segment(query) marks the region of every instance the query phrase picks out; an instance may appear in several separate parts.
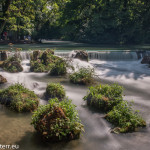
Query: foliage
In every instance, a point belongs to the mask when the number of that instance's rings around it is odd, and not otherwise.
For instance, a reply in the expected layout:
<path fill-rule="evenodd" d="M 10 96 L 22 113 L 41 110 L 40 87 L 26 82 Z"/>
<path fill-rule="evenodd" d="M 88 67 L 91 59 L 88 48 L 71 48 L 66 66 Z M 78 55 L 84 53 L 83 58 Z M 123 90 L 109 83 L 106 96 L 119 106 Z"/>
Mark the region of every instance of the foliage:
<path fill-rule="evenodd" d="M 89 89 L 88 93 L 83 99 L 87 101 L 87 104 L 96 108 L 97 108 L 102 111 L 106 111 L 106 112 L 113 109 L 114 105 L 115 106 L 122 101 L 123 101 L 122 95 L 123 89 L 122 87 L 117 84 L 107 85 L 108 84 L 104 85 L 99 84 L 101 85 L 96 85 L 95 87 L 91 86 Z"/>
<path fill-rule="evenodd" d="M 37 54 L 33 52 L 33 54 L 31 56 L 31 62 L 30 60 L 31 67 L 31 71 L 36 72 L 46 72 L 50 71 L 53 67 L 55 63 L 58 59 L 62 59 L 58 57 L 54 55 L 53 56 L 54 52 L 53 50 L 46 49 L 48 50 L 43 51 L 43 52 L 41 51 L 37 52 Z"/>
<path fill-rule="evenodd" d="M 70 140 L 74 139 L 79 138 L 80 134 L 83 129 L 83 125 L 82 125 L 78 116 L 78 112 L 75 109 L 75 104 L 74 106 L 71 102 L 71 100 L 64 99 L 63 101 L 59 102 L 59 101 L 56 97 L 55 99 L 51 99 L 47 105 L 41 106 L 35 111 L 32 117 L 32 124 L 33 124 L 35 129 L 39 132 L 45 141 L 53 141 Z"/>
<path fill-rule="evenodd" d="M 146 126 L 146 122 L 143 120 L 141 116 L 139 116 L 138 111 L 133 111 L 131 107 L 131 103 L 130 105 L 127 101 L 123 101 L 117 105 L 106 115 L 106 119 L 110 122 L 114 124 L 117 127 L 113 130 L 115 131 L 116 130 L 119 132 L 124 132 L 122 133 L 127 132 L 134 131 L 138 128 L 136 127 L 142 127 Z"/>
<path fill-rule="evenodd" d="M 35 92 L 31 91 L 23 86 L 24 85 L 19 84 L 15 84 L 11 86 L 10 86 L 6 89 L 0 91 L 0 97 L 1 97 L 0 101 L 1 103 L 6 105 L 7 106 L 12 110 L 19 112 L 30 112 L 36 109 L 37 108 L 39 103 L 38 98 L 34 93 Z"/>
<path fill-rule="evenodd" d="M 51 70 L 50 73 L 50 75 L 54 76 L 55 74 L 55 76 L 64 75 L 67 73 L 67 64 L 65 60 L 61 58 L 59 58 L 54 64 L 54 65 Z"/>
<path fill-rule="evenodd" d="M 4 70 L 12 73 L 21 72 L 23 71 L 23 68 L 22 68 L 20 59 L 16 56 L 15 55 L 9 58 L 3 62 L 2 67 Z"/>
<path fill-rule="evenodd" d="M 51 98 L 56 98 L 61 99 L 65 97 L 65 91 L 63 87 L 63 86 L 58 83 L 51 83 L 47 85 L 46 92 L 45 94 L 48 99 Z"/>
<path fill-rule="evenodd" d="M 89 84 L 93 82 L 94 70 L 89 67 L 88 68 L 82 67 L 81 69 L 80 67 L 78 71 L 73 73 L 72 75 L 71 73 L 69 77 L 71 82 L 77 84 Z"/>

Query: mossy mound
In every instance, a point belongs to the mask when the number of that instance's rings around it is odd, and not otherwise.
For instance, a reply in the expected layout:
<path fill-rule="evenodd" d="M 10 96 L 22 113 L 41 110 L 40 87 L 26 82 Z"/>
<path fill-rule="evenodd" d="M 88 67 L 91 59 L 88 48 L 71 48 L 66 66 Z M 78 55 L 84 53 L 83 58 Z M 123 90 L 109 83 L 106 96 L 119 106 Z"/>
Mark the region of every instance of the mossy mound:
<path fill-rule="evenodd" d="M 80 121 L 79 118 L 77 111 L 75 109 L 75 104 L 74 106 L 71 102 L 71 100 L 66 100 L 66 99 L 60 102 L 59 101 L 57 98 L 55 99 L 51 99 L 48 104 L 44 106 L 40 106 L 34 113 L 32 117 L 32 124 L 33 124 L 35 129 L 39 132 L 45 142 L 46 141 L 52 142 L 55 141 L 67 141 L 79 138 L 81 133 L 83 129 L 83 126 Z"/>
<path fill-rule="evenodd" d="M 37 108 L 39 103 L 38 98 L 34 93 L 35 92 L 31 91 L 23 86 L 23 85 L 20 84 L 16 84 L 11 86 L 6 89 L 0 91 L 0 103 L 5 105 L 9 107 L 10 109 L 15 111 L 18 112 L 30 112 L 36 109 Z"/>
<path fill-rule="evenodd" d="M 67 64 L 65 60 L 61 58 L 57 59 L 57 60 L 54 64 L 50 72 L 50 75 L 55 76 L 65 75 L 67 72 Z"/>
<path fill-rule="evenodd" d="M 54 53 L 50 50 L 45 50 L 47 51 L 34 51 L 32 55 L 31 56 L 31 60 L 30 65 L 31 63 L 31 68 L 30 70 L 34 72 L 46 72 L 50 71 L 53 67 L 55 63 L 58 59 L 62 59 L 59 57 L 52 54 Z"/>
<path fill-rule="evenodd" d="M 122 94 L 123 92 L 123 88 L 117 84 L 108 85 L 106 84 L 107 85 L 103 85 L 99 84 L 101 85 L 96 85 L 95 87 L 91 86 L 89 89 L 87 96 L 86 95 L 83 99 L 87 101 L 87 104 L 94 107 L 99 109 L 100 111 L 104 111 L 106 112 L 110 110 L 112 110 L 113 107 L 122 101 L 123 101 Z"/>
<path fill-rule="evenodd" d="M 84 85 L 93 83 L 94 79 L 93 81 L 94 71 L 94 70 L 90 68 L 85 68 L 84 67 L 80 68 L 77 72 L 75 72 L 69 76 L 70 82 L 74 83 L 75 84 L 83 84 Z"/>
<path fill-rule="evenodd" d="M 106 115 L 106 119 L 110 122 L 114 124 L 113 125 L 116 127 L 113 130 L 113 132 L 119 132 L 124 133 L 129 132 L 136 131 L 138 127 L 145 127 L 146 125 L 146 123 L 138 113 L 137 111 L 133 111 L 131 107 L 131 103 L 130 105 L 127 101 L 123 101 L 125 102 L 122 102 L 117 105 Z"/>
<path fill-rule="evenodd" d="M 21 66 L 21 62 L 19 58 L 15 55 L 9 58 L 3 62 L 2 67 L 4 70 L 12 73 L 21 72 L 23 71 L 23 67 Z"/>
<path fill-rule="evenodd" d="M 63 86 L 58 83 L 57 84 L 55 83 L 51 83 L 47 85 L 46 91 L 45 95 L 47 99 L 52 98 L 57 98 L 61 100 L 61 99 L 65 97 L 65 91 L 63 87 Z"/>
<path fill-rule="evenodd" d="M 1 74 L 0 77 L 0 84 L 3 84 L 7 82 L 6 78 L 4 78 Z"/>

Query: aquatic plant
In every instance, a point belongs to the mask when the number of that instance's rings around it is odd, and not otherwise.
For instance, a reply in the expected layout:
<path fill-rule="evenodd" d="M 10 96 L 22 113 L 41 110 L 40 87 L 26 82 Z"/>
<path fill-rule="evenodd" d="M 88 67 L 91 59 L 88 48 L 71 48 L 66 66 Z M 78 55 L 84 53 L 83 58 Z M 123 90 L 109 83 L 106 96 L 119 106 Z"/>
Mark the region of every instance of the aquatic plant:
<path fill-rule="evenodd" d="M 88 93 L 83 99 L 87 101 L 87 104 L 94 107 L 99 109 L 100 111 L 104 111 L 106 112 L 110 110 L 112 110 L 113 107 L 122 101 L 123 101 L 122 95 L 123 91 L 123 87 L 118 85 L 119 84 L 106 85 L 108 84 L 104 85 L 100 84 L 101 85 L 96 85 L 94 88 L 93 86 L 89 87 L 89 89 Z"/>
<path fill-rule="evenodd" d="M 32 123 L 30 124 L 33 124 L 35 129 L 39 132 L 42 137 L 43 137 L 44 141 L 51 141 L 49 142 L 56 141 L 60 141 L 67 140 L 65 141 L 76 139 L 80 137 L 80 134 L 84 129 L 79 118 L 78 113 L 75 108 L 76 106 L 71 103 L 71 100 L 65 99 L 63 101 L 59 102 L 59 101 L 56 97 L 55 99 L 51 99 L 47 105 L 41 106 L 35 111 L 32 117 Z"/>
<path fill-rule="evenodd" d="M 106 119 L 114 125 L 116 127 L 112 130 L 115 132 L 120 132 L 124 133 L 125 132 L 129 132 L 137 130 L 138 127 L 142 127 L 146 126 L 146 122 L 143 119 L 138 113 L 138 111 L 133 111 L 132 107 L 131 107 L 132 105 L 126 101 L 123 101 L 118 104 L 119 105 L 114 106 L 114 108 L 106 115 Z"/>
<path fill-rule="evenodd" d="M 19 112 L 30 112 L 36 109 L 37 108 L 39 103 L 38 98 L 34 93 L 35 92 L 31 91 L 23 86 L 24 85 L 19 84 L 16 84 L 12 85 L 5 89 L 0 91 L 0 103 L 5 105 L 11 109 L 12 110 Z"/>
<path fill-rule="evenodd" d="M 87 68 L 85 67 L 81 67 L 83 68 L 79 68 L 79 70 L 69 75 L 70 82 L 74 83 L 75 84 L 84 84 L 84 85 L 88 84 L 93 83 L 94 79 L 93 81 L 94 71 L 95 70 L 89 67 Z"/>
<path fill-rule="evenodd" d="M 63 87 L 63 86 L 58 83 L 49 83 L 47 86 L 45 95 L 47 99 L 52 98 L 56 98 L 61 99 L 65 97 L 65 91 Z"/>

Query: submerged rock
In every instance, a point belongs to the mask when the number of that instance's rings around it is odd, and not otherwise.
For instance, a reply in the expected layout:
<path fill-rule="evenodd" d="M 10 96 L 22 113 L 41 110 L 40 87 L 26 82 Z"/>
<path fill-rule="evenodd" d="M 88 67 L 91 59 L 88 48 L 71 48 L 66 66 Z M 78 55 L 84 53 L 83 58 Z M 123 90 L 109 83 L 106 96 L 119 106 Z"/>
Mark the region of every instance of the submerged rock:
<path fill-rule="evenodd" d="M 0 77 L 0 84 L 6 83 L 7 82 L 6 78 L 4 78 L 1 74 Z"/>
<path fill-rule="evenodd" d="M 82 50 L 75 50 L 73 55 L 72 53 L 72 57 L 74 58 L 77 58 L 84 61 L 88 61 L 88 53 Z"/>
<path fill-rule="evenodd" d="M 143 64 L 150 64 L 150 56 L 144 56 L 141 62 Z"/>

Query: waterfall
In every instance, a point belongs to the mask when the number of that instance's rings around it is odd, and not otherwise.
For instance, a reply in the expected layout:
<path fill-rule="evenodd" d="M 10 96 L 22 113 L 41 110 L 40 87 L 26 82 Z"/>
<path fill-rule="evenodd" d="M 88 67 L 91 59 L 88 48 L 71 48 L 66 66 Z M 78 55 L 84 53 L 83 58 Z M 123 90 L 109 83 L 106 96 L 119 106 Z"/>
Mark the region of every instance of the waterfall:
<path fill-rule="evenodd" d="M 138 60 L 138 57 L 136 52 L 128 51 L 102 51 L 100 52 L 94 51 L 90 52 L 88 52 L 89 59 L 92 59 L 105 60 L 109 61 L 110 59 L 110 61 L 115 60 L 115 61 L 118 60 Z"/>
<path fill-rule="evenodd" d="M 87 51 L 89 59 L 94 60 L 92 59 L 105 60 L 109 61 L 116 60 L 114 61 L 118 60 L 122 60 L 124 61 L 127 60 L 136 60 L 140 59 L 137 52 L 135 51 Z M 72 57 L 72 54 L 74 54 L 74 51 L 68 52 L 70 51 L 66 52 L 62 51 L 62 52 L 59 51 L 58 53 L 56 50 L 55 55 L 57 55 L 63 57 Z M 143 56 L 144 55 L 140 56 L 143 57 Z"/>
<path fill-rule="evenodd" d="M 57 51 L 55 51 L 55 55 L 58 56 L 65 57 L 69 57 L 70 51 L 65 52 L 61 51 L 63 52 Z"/>
<path fill-rule="evenodd" d="M 14 52 L 9 52 L 8 50 L 7 55 L 8 58 L 11 57 L 15 54 L 22 60 L 30 60 L 30 54 L 33 52 L 28 51 Z"/>

